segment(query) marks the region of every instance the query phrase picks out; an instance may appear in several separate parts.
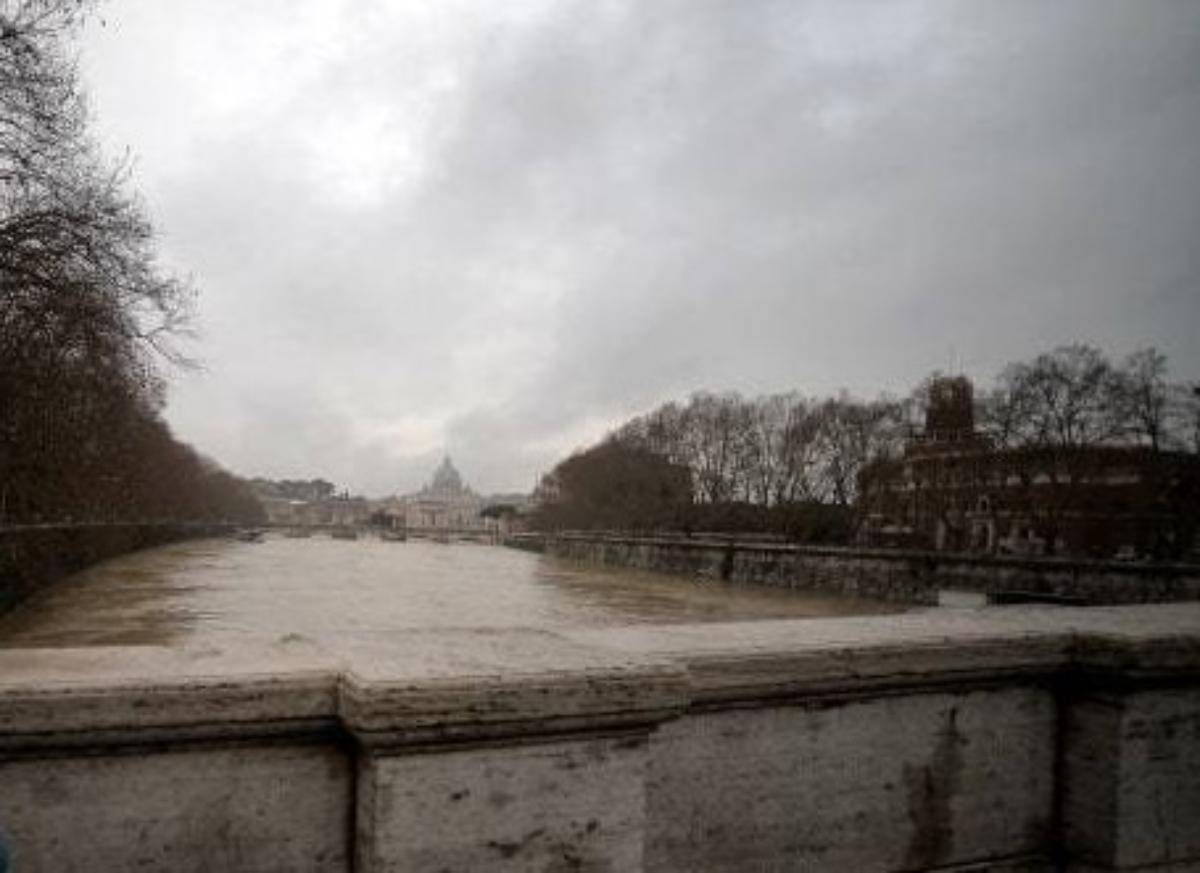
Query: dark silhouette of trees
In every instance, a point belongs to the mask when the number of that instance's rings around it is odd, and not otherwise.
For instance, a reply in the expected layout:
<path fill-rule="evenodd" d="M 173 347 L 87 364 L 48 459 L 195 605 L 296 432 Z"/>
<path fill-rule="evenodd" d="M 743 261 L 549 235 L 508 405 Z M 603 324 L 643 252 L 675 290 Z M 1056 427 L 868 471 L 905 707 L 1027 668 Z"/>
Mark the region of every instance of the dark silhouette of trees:
<path fill-rule="evenodd" d="M 1175 401 L 1176 419 L 1181 441 L 1192 453 L 1200 455 L 1200 382 L 1187 385 L 1178 385 L 1173 393 Z"/>
<path fill-rule="evenodd" d="M 867 402 L 845 394 L 820 399 L 789 393 L 749 399 L 737 394 L 696 393 L 685 403 L 668 403 L 621 426 L 599 446 L 569 458 L 544 479 L 535 496 L 541 508 L 534 521 L 554 528 L 671 528 L 678 530 L 775 534 L 801 540 L 848 542 L 854 537 L 864 476 L 893 481 L 909 466 L 921 472 L 902 489 L 924 517 L 941 520 L 947 548 L 968 548 L 974 535 L 962 521 L 1001 489 L 1008 511 L 1023 514 L 1047 544 L 1060 540 L 1064 526 L 1101 504 L 1132 515 L 1159 518 L 1164 553 L 1192 540 L 1197 514 L 1197 455 L 1200 451 L 1200 386 L 1170 383 L 1164 354 L 1144 348 L 1116 364 L 1095 347 L 1076 343 L 1005 367 L 992 391 L 973 396 L 969 381 L 932 375 L 903 400 L 886 397 Z M 689 481 L 687 510 L 639 511 L 640 495 L 630 477 L 668 469 Z M 967 412 L 963 421 L 935 421 L 938 445 L 925 452 L 933 387 L 962 383 Z M 1113 478 L 1119 474 L 1139 482 L 1114 502 Z M 621 451 L 638 462 L 623 467 L 614 460 Z"/>
<path fill-rule="evenodd" d="M 1039 537 L 1053 549 L 1069 519 L 1088 513 L 1102 523 L 1097 507 L 1106 505 L 1100 496 L 1111 483 L 1118 457 L 1141 485 L 1110 512 L 1161 517 L 1163 534 L 1179 519 L 1194 515 L 1197 508 L 1188 505 L 1193 487 L 1185 484 L 1195 465 L 1173 453 L 1188 447 L 1184 388 L 1168 382 L 1167 357 L 1154 348 L 1141 349 L 1117 364 L 1091 345 L 1076 344 L 1060 347 L 1004 369 L 994 390 L 982 398 L 981 415 L 986 432 L 997 449 L 1009 450 L 1005 471 L 1023 513 L 1030 518 Z M 1171 541 L 1184 541 L 1173 533 Z"/>
<path fill-rule="evenodd" d="M 497 503 L 486 506 L 480 511 L 479 516 L 486 519 L 516 519 L 519 515 L 519 511 L 516 505 L 509 503 Z"/>
<path fill-rule="evenodd" d="M 192 301 L 191 287 L 160 269 L 155 258 L 152 229 L 136 198 L 128 190 L 126 167 L 104 162 L 88 134 L 87 116 L 69 45 L 89 5 L 81 0 L 5 0 L 0 3 L 0 523 L 80 519 L 252 517 L 260 511 L 243 484 L 173 439 L 160 416 L 165 391 L 159 362 L 185 363 L 173 340 L 185 334 Z"/>
<path fill-rule="evenodd" d="M 1178 389 L 1167 382 L 1167 357 L 1153 348 L 1147 348 L 1131 354 L 1113 376 L 1112 390 L 1117 421 L 1125 429 L 1127 437 L 1146 445 L 1154 452 L 1183 442 L 1182 435 L 1173 432 L 1173 418 L 1177 415 Z"/>
<path fill-rule="evenodd" d="M 649 530 L 681 527 L 692 496 L 689 470 L 652 451 L 610 439 L 593 448 L 573 455 L 559 464 L 541 483 L 539 504 L 534 514 L 534 524 L 544 529 L 616 529 Z"/>
<path fill-rule="evenodd" d="M 546 528 L 651 529 L 772 534 L 797 539 L 843 542 L 850 537 L 858 471 L 873 458 L 898 450 L 901 431 L 901 405 L 888 399 L 864 403 L 845 394 L 819 401 L 788 393 L 749 400 L 737 394 L 697 393 L 684 405 L 669 403 L 624 425 L 598 446 L 570 457 L 544 478 L 535 497 L 539 507 L 532 522 Z"/>
<path fill-rule="evenodd" d="M 821 401 L 792 393 L 748 399 L 736 394 L 713 395 L 699 392 L 684 406 L 670 403 L 619 428 L 613 438 L 660 455 L 690 471 L 698 504 L 721 504 L 736 502 L 766 506 L 800 503 L 832 503 L 849 507 L 854 502 L 858 470 L 872 458 L 898 452 L 904 432 L 901 403 L 885 398 L 865 403 L 844 393 Z"/>

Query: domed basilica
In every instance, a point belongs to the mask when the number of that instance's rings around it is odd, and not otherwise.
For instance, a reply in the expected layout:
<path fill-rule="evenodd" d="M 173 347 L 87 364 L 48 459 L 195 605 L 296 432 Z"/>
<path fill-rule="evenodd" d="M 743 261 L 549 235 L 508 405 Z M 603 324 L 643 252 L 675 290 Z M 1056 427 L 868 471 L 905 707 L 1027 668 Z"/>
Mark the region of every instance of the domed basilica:
<path fill-rule="evenodd" d="M 486 528 L 486 521 L 479 516 L 484 504 L 483 498 L 466 485 L 448 455 L 434 473 L 431 482 L 419 491 L 399 498 L 404 510 L 405 526 L 410 529 L 472 530 Z"/>

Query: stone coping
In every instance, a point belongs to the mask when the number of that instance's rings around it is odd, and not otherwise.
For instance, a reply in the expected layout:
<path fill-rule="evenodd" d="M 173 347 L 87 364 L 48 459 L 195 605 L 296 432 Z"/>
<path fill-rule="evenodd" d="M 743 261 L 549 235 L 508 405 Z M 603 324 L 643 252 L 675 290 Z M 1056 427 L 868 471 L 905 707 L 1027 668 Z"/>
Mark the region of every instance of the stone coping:
<path fill-rule="evenodd" d="M 337 716 L 337 684 L 342 666 L 326 653 L 309 646 L 278 645 L 252 651 L 147 646 L 0 650 L 0 748 L 9 740 L 38 736 L 112 732 L 152 735 L 161 728 L 207 730 L 220 725 L 228 732 L 244 732 L 254 725 L 331 720 Z"/>
<path fill-rule="evenodd" d="M 346 649 L 347 666 L 340 683 L 340 716 L 360 740 L 367 743 L 412 742 L 574 729 L 658 720 L 685 705 L 686 675 L 680 664 L 644 652 L 633 655 L 539 630 L 476 629 L 410 632 L 397 638 L 350 643 Z"/>
<path fill-rule="evenodd" d="M 0 747 L 121 743 L 335 731 L 347 733 L 366 745 L 461 741 L 604 729 L 671 718 L 691 707 L 746 705 L 781 697 L 819 700 L 828 695 L 880 694 L 889 689 L 917 690 L 1080 675 L 1195 682 L 1200 676 L 1200 603 L 1141 606 L 1076 608 L 1034 607 L 920 611 L 903 615 L 691 625 L 545 630 L 434 630 L 319 643 L 301 640 L 244 648 L 168 648 L 154 647 L 0 650 Z"/>

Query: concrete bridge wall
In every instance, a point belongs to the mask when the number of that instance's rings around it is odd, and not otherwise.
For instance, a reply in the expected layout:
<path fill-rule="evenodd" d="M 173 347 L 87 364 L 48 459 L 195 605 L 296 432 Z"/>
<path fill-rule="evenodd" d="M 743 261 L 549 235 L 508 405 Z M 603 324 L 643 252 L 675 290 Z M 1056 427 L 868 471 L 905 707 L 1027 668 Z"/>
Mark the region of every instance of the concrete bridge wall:
<path fill-rule="evenodd" d="M 963 871 L 1200 871 L 1200 604 L 1111 608 L 935 611 L 900 616 L 574 631 L 442 631 L 350 643 L 337 652 L 294 640 L 251 651 L 132 648 L 0 652 L 0 824 L 18 873 L 90 871 L 525 871 Z"/>
<path fill-rule="evenodd" d="M 729 581 L 846 594 L 917 604 L 936 604 L 939 590 L 953 588 L 992 594 L 1010 591 L 1033 592 L 1100 604 L 1113 604 L 1200 600 L 1200 566 L 1170 565 L 968 555 L 934 552 L 826 547 L 707 538 L 647 537 L 583 533 L 552 536 L 522 535 L 508 538 L 508 544 L 589 563 L 632 567 Z"/>

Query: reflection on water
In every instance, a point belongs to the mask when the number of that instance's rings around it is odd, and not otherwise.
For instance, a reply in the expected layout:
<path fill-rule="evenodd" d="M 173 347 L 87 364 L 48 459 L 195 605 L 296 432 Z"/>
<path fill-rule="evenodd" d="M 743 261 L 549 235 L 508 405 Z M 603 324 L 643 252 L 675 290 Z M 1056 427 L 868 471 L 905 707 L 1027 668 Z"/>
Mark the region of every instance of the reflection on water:
<path fill-rule="evenodd" d="M 897 607 L 877 602 L 676 578 L 631 570 L 591 568 L 525 552 L 475 544 L 397 543 L 375 540 L 288 539 L 271 537 L 259 545 L 217 539 L 177 544 L 117 558 L 62 581 L 0 620 L 0 647 L 20 647 L 157 644 L 298 636 L 314 639 L 387 634 L 414 628 L 447 627 L 549 627 L 695 622 L 839 615 L 894 611 Z"/>

